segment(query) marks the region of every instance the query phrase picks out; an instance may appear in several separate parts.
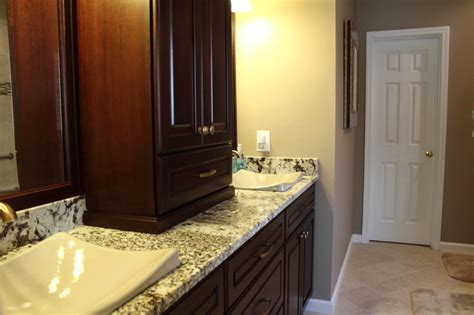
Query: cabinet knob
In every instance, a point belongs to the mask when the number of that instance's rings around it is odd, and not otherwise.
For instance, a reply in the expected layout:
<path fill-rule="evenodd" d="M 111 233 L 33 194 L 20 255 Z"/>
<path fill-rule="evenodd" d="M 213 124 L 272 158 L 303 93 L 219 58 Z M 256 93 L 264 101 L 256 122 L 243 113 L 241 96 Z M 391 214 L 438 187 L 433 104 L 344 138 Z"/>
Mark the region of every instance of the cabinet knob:
<path fill-rule="evenodd" d="M 199 135 L 203 135 L 203 127 L 201 126 L 199 126 L 197 130 L 197 132 Z"/>
<path fill-rule="evenodd" d="M 215 134 L 215 130 L 216 132 L 215 127 L 214 125 L 211 125 L 209 129 L 209 131 L 211 135 Z"/>
<path fill-rule="evenodd" d="M 202 129 L 202 134 L 204 135 L 208 135 L 209 133 L 209 127 L 207 126 L 203 126 Z"/>

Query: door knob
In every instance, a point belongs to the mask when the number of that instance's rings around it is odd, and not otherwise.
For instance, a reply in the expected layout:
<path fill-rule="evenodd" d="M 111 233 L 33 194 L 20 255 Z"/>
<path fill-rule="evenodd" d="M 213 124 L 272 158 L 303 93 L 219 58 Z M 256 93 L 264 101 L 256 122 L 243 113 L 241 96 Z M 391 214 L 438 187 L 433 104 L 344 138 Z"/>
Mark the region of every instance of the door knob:
<path fill-rule="evenodd" d="M 432 158 L 433 156 L 433 152 L 430 150 L 429 150 L 425 152 L 425 156 L 428 158 Z"/>

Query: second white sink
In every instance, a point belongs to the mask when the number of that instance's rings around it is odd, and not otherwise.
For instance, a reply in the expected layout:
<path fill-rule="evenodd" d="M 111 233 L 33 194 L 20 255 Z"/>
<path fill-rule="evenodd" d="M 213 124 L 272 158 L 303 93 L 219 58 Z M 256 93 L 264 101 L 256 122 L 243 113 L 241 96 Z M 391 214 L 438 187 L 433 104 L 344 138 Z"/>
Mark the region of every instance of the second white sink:
<path fill-rule="evenodd" d="M 232 185 L 237 189 L 259 190 L 270 191 L 276 191 L 283 192 L 288 190 L 302 179 L 303 175 L 301 172 L 297 172 L 288 174 L 263 174 L 252 172 L 245 170 L 241 170 L 233 175 L 233 180 Z"/>
<path fill-rule="evenodd" d="M 0 263 L 0 314 L 21 313 L 68 314 L 100 314 L 109 313 L 157 281 L 166 274 L 179 266 L 180 262 L 175 249 L 169 249 L 137 252 L 117 250 L 96 246 L 75 238 L 65 233 L 59 233 L 20 254 Z"/>

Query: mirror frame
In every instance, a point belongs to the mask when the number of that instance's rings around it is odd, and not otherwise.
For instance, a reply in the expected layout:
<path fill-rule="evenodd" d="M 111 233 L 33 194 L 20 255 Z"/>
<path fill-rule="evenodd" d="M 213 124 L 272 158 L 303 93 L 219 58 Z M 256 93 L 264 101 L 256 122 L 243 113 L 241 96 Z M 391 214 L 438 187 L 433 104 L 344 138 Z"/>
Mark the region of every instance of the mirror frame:
<path fill-rule="evenodd" d="M 75 53 L 76 49 L 75 40 L 75 31 L 73 22 L 74 10 L 71 0 L 57 0 L 60 8 L 58 13 L 59 17 L 59 26 L 60 34 L 59 39 L 60 51 L 61 82 L 63 82 L 61 90 L 62 98 L 62 109 L 64 152 L 64 165 L 66 177 L 66 181 L 59 183 L 42 187 L 0 195 L 0 201 L 9 204 L 16 211 L 80 195 L 82 194 L 82 190 L 80 178 L 79 147 L 78 133 L 77 96 L 76 92 L 77 90 L 75 76 L 77 72 L 77 66 L 75 60 Z M 9 28 L 14 28 L 15 24 L 11 17 L 9 8 L 8 10 L 8 22 Z"/>

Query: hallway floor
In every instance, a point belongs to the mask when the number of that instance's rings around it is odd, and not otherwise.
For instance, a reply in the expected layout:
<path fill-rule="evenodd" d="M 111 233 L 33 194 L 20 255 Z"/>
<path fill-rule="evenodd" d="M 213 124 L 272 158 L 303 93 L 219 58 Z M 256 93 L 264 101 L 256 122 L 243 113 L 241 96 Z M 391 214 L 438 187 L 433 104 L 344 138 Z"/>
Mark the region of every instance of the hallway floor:
<path fill-rule="evenodd" d="M 474 283 L 462 282 L 449 277 L 444 267 L 440 252 L 433 250 L 428 247 L 390 243 L 372 242 L 368 244 L 353 244 L 334 314 L 342 315 L 351 314 L 413 314 L 410 295 L 412 291 L 422 289 L 432 290 L 440 296 L 447 296 L 451 293 L 474 294 Z M 435 312 L 422 312 L 422 314 L 435 314 Z"/>

